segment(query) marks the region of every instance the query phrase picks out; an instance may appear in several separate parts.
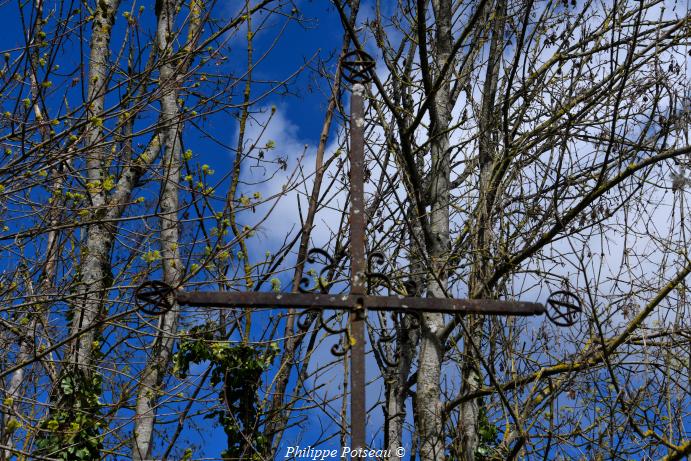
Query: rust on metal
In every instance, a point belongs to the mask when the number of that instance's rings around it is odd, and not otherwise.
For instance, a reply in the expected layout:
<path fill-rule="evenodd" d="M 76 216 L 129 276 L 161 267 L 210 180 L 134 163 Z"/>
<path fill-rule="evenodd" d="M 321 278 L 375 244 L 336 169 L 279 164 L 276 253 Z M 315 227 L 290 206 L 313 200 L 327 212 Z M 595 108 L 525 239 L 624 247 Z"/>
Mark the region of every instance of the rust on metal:
<path fill-rule="evenodd" d="M 351 295 L 355 300 L 355 304 L 351 306 L 350 323 L 350 345 L 351 391 L 350 407 L 351 429 L 351 447 L 355 453 L 360 453 L 366 446 L 365 434 L 366 416 L 365 393 L 365 306 L 364 298 L 367 288 L 365 245 L 365 236 L 366 222 L 364 196 L 364 105 L 363 99 L 365 88 L 361 82 L 352 86 L 351 99 L 350 134 L 350 151 L 349 155 L 350 165 L 350 241 Z M 355 455 L 354 459 L 364 459 Z"/>
<path fill-rule="evenodd" d="M 419 317 L 424 312 L 460 315 L 469 314 L 526 316 L 547 314 L 551 321 L 560 326 L 573 325 L 582 309 L 580 299 L 571 293 L 560 290 L 549 297 L 547 305 L 554 313 L 549 313 L 544 305 L 538 303 L 504 300 L 432 298 L 412 297 L 406 295 L 418 292 L 417 288 L 408 281 L 401 290 L 383 271 L 375 271 L 373 267 L 384 265 L 385 254 L 374 251 L 367 258 L 365 244 L 366 224 L 364 192 L 365 174 L 364 139 L 364 102 L 365 84 L 370 80 L 374 66 L 374 60 L 364 52 L 357 50 L 347 54 L 343 60 L 344 78 L 351 84 L 350 149 L 350 208 L 349 212 L 351 291 L 344 294 L 328 294 L 329 283 L 324 281 L 329 273 L 337 267 L 336 259 L 322 249 L 311 249 L 306 257 L 309 264 L 318 263 L 322 265 L 314 286 L 310 286 L 311 278 L 302 277 L 298 293 L 252 292 L 187 292 L 175 289 L 160 281 L 145 282 L 136 291 L 136 303 L 143 312 L 150 315 L 160 315 L 173 308 L 173 300 L 183 306 L 251 309 L 296 308 L 303 309 L 297 325 L 304 331 L 314 324 L 332 334 L 345 334 L 344 348 L 332 347 L 333 355 L 342 356 L 350 351 L 351 387 L 350 414 L 352 460 L 363 460 L 354 453 L 362 453 L 366 449 L 365 362 L 365 323 L 367 310 L 398 312 Z M 340 310 L 349 312 L 348 325 L 329 325 L 336 316 L 324 317 L 327 310 Z M 391 296 L 377 296 L 370 293 L 376 286 L 398 294 Z M 379 342 L 393 341 L 393 336 L 380 337 Z"/>
<path fill-rule="evenodd" d="M 362 300 L 362 308 L 375 311 L 392 311 L 416 313 L 427 312 L 454 314 L 480 314 L 526 316 L 541 315 L 545 313 L 545 306 L 540 303 L 502 300 L 458 299 L 448 298 L 426 298 L 395 296 L 383 296 L 343 294 L 274 293 L 270 292 L 211 292 L 197 291 L 187 292 L 177 291 L 176 296 L 177 304 L 198 307 L 252 308 L 265 309 L 281 308 L 328 309 L 351 311 L 361 308 L 358 300 Z"/>

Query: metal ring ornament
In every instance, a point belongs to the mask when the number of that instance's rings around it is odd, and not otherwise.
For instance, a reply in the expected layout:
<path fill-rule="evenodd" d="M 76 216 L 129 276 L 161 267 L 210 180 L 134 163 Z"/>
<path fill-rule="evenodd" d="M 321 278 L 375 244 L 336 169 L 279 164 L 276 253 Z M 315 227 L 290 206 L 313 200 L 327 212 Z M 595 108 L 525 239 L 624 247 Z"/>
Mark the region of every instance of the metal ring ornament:
<path fill-rule="evenodd" d="M 371 81 L 371 71 L 375 68 L 375 63 L 372 57 L 364 51 L 358 50 L 354 50 L 344 55 L 342 60 L 343 72 L 343 78 L 348 82 L 352 84 L 365 83 Z"/>
<path fill-rule="evenodd" d="M 144 313 L 151 316 L 158 316 L 164 314 L 174 308 L 171 299 L 174 289 L 169 285 L 164 282 L 155 280 L 153 281 L 147 281 L 141 284 L 135 291 L 135 305 Z"/>
<path fill-rule="evenodd" d="M 546 314 L 552 323 L 558 326 L 563 327 L 573 326 L 577 321 L 579 315 L 582 311 L 582 304 L 580 298 L 572 292 L 561 290 L 553 293 L 549 296 L 546 302 Z"/>

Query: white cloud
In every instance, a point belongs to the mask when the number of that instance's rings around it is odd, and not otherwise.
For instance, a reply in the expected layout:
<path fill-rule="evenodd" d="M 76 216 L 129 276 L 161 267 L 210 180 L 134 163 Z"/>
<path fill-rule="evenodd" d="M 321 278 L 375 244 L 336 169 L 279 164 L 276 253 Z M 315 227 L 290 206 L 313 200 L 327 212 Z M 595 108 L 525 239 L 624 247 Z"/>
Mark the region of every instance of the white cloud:
<path fill-rule="evenodd" d="M 267 107 L 260 111 L 247 126 L 244 149 L 248 157 L 242 161 L 241 180 L 236 198 L 242 194 L 251 199 L 257 192 L 264 201 L 251 210 L 246 210 L 238 215 L 239 224 L 255 227 L 256 236 L 246 241 L 259 259 L 268 251 L 272 253 L 280 247 L 288 237 L 295 236 L 307 214 L 309 197 L 313 186 L 317 145 L 301 138 L 296 124 L 285 116 L 285 112 L 281 107 L 273 109 Z M 327 198 L 328 207 L 320 209 L 317 214 L 311 237 L 314 246 L 334 245 L 330 240 L 333 231 L 337 230 L 341 215 L 339 211 L 343 206 L 343 194 L 330 193 Z M 331 139 L 325 150 L 324 159 L 328 159 L 336 150 L 337 140 Z M 328 176 L 334 172 L 334 163 L 325 176 L 321 189 L 320 197 L 328 187 Z M 295 261 L 289 258 L 283 266 L 290 267 Z"/>

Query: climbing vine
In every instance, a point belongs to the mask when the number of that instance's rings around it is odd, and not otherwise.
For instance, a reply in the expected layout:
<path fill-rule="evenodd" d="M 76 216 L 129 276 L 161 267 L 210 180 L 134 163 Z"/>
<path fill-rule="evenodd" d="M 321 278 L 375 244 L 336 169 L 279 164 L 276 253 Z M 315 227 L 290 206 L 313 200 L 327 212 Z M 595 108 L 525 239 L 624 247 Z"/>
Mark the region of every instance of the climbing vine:
<path fill-rule="evenodd" d="M 482 405 L 479 410 L 478 427 L 479 443 L 476 449 L 475 458 L 476 460 L 481 461 L 492 459 L 491 455 L 496 448 L 498 439 L 499 431 L 496 425 L 489 420 L 486 407 Z"/>
<path fill-rule="evenodd" d="M 64 371 L 59 381 L 59 399 L 47 417 L 40 423 L 36 455 L 67 461 L 87 461 L 100 459 L 100 453 L 103 443 L 100 418 L 98 416 L 101 406 L 99 399 L 101 392 L 102 376 L 96 373 L 88 374 L 79 369 L 76 368 Z"/>
<path fill-rule="evenodd" d="M 269 448 L 270 439 L 262 432 L 263 416 L 259 392 L 262 374 L 271 364 L 279 348 L 273 343 L 265 346 L 257 347 L 246 344 L 234 344 L 220 338 L 214 333 L 215 329 L 213 324 L 206 324 L 194 328 L 190 331 L 189 338 L 181 343 L 174 359 L 175 372 L 183 379 L 187 376 L 191 364 L 208 361 L 212 367 L 210 381 L 213 386 L 220 386 L 219 397 L 224 404 L 221 408 L 210 412 L 205 417 L 211 419 L 216 418 L 225 431 L 227 438 L 227 448 L 220 454 L 223 459 L 241 459 L 258 460 L 263 458 L 259 455 Z"/>

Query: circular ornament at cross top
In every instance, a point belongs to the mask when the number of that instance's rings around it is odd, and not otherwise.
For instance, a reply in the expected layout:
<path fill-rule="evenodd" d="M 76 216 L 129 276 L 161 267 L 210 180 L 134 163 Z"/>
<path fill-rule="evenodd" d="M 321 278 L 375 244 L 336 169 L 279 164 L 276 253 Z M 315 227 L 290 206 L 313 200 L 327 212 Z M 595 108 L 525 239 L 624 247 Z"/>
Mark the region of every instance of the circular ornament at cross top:
<path fill-rule="evenodd" d="M 135 292 L 135 305 L 144 313 L 153 316 L 161 315 L 172 309 L 173 305 L 171 300 L 173 293 L 173 288 L 169 285 L 161 281 L 147 281 L 140 285 Z"/>
<path fill-rule="evenodd" d="M 580 298 L 576 295 L 568 291 L 561 290 L 553 293 L 549 296 L 546 302 L 546 316 L 556 325 L 562 327 L 567 327 L 572 326 L 576 323 L 578 316 L 582 311 L 582 306 Z"/>
<path fill-rule="evenodd" d="M 359 50 L 355 50 L 348 53 L 344 56 L 342 61 L 343 69 L 343 78 L 351 84 L 364 83 L 371 81 L 371 72 L 374 68 L 375 63 L 372 57 L 364 51 Z"/>

